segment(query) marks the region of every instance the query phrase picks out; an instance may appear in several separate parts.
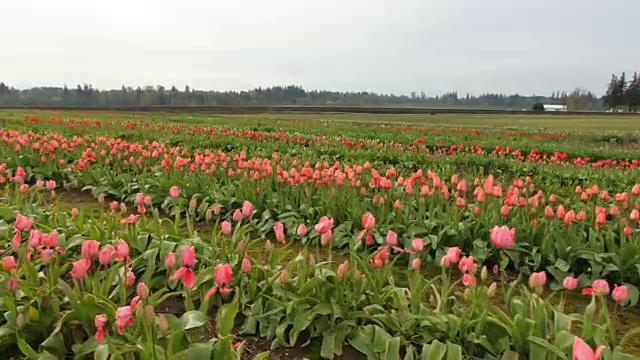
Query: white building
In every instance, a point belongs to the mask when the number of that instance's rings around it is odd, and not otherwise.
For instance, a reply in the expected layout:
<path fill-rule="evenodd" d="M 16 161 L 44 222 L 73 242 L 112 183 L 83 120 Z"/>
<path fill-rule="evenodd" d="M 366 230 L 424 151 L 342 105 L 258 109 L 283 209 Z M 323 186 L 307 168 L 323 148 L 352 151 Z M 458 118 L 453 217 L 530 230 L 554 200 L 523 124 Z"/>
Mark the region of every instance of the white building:
<path fill-rule="evenodd" d="M 547 111 L 567 111 L 567 107 L 566 105 L 548 104 L 544 104 L 544 110 Z"/>

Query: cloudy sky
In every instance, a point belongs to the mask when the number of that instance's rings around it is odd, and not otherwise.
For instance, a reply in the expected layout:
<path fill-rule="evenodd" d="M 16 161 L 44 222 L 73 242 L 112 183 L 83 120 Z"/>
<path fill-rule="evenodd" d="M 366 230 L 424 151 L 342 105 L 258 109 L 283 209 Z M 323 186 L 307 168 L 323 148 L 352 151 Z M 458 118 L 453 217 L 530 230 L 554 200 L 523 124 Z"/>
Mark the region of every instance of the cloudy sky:
<path fill-rule="evenodd" d="M 602 94 L 612 72 L 640 70 L 639 22 L 640 0 L 327 0 L 56 0 L 0 0 L 2 27 L 0 34 L 0 80 L 17 87 L 89 83 L 99 88 L 114 88 L 123 85 L 162 85 L 216 90 L 241 89 L 278 84 L 298 84 L 306 88 L 404 93 L 423 91 L 429 95 L 455 90 L 461 93 L 500 92 L 530 94 L 543 94 L 580 87 Z"/>

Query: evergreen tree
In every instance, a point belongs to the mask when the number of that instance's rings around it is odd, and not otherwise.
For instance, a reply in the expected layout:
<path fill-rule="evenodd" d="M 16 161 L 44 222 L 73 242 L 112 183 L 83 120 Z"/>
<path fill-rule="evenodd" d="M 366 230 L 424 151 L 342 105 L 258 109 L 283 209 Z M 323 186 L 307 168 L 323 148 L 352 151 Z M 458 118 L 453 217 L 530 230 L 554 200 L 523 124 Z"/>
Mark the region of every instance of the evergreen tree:
<path fill-rule="evenodd" d="M 635 71 L 632 78 L 629 82 L 629 84 L 625 94 L 625 98 L 629 113 L 630 112 L 637 112 L 640 105 L 640 79 Z"/>
<path fill-rule="evenodd" d="M 619 82 L 617 76 L 614 74 L 611 79 L 606 92 L 603 98 L 603 104 L 606 109 L 611 110 L 616 109 L 618 105 L 616 95 L 617 87 Z"/>

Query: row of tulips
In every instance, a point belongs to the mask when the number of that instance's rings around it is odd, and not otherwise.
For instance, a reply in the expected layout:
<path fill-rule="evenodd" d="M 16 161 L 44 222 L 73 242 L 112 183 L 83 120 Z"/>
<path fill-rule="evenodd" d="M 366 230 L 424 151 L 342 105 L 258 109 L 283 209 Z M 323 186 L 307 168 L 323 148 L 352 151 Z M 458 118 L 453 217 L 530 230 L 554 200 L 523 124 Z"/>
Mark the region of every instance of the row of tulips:
<path fill-rule="evenodd" d="M 18 127 L 38 131 L 49 126 L 56 126 L 56 130 L 75 135 L 85 134 L 88 130 L 94 133 L 120 135 L 126 130 L 127 135 L 142 139 L 156 139 L 149 134 L 159 135 L 168 139 L 190 142 L 195 138 L 197 143 L 214 142 L 231 145 L 236 149 L 238 142 L 247 141 L 255 143 L 259 146 L 274 142 L 288 146 L 318 147 L 324 150 L 334 148 L 350 151 L 382 151 L 435 156 L 439 155 L 472 154 L 477 156 L 505 158 L 542 164 L 562 164 L 603 168 L 627 168 L 636 169 L 640 163 L 640 154 L 617 150 L 605 155 L 600 151 L 592 153 L 590 148 L 582 148 L 565 152 L 563 145 L 540 141 L 531 142 L 527 140 L 505 145 L 505 141 L 511 141 L 510 132 L 506 138 L 497 137 L 500 142 L 496 141 L 496 134 L 488 134 L 483 141 L 478 142 L 476 138 L 459 137 L 459 133 L 466 134 L 470 132 L 451 131 L 446 128 L 444 135 L 424 136 L 425 131 L 421 130 L 405 134 L 405 139 L 400 140 L 392 131 L 387 130 L 385 135 L 379 131 L 371 132 L 370 137 L 363 137 L 362 131 L 355 132 L 352 136 L 344 136 L 344 128 L 334 133 L 335 129 L 323 128 L 327 133 L 300 134 L 299 129 L 294 127 L 289 131 L 263 131 L 255 129 L 213 126 L 202 124 L 187 125 L 141 121 L 136 122 L 113 120 L 84 120 L 80 121 L 56 118 L 44 119 L 32 117 L 24 120 L 16 120 Z"/>
<path fill-rule="evenodd" d="M 527 273 L 544 269 L 551 273 L 558 284 L 567 276 L 578 275 L 583 286 L 601 277 L 630 286 L 633 304 L 637 302 L 637 285 L 640 281 L 640 249 L 637 238 L 640 185 L 627 186 L 634 176 L 624 177 L 623 187 L 607 190 L 597 183 L 586 183 L 570 187 L 552 179 L 537 181 L 529 177 L 502 180 L 492 174 L 465 179 L 455 174 L 447 175 L 429 170 L 401 172 L 391 165 L 376 169 L 371 163 L 357 164 L 299 161 L 287 154 L 272 153 L 270 158 L 248 157 L 245 152 L 231 153 L 168 146 L 158 141 L 138 143 L 114 138 L 84 136 L 67 138 L 59 134 L 42 135 L 0 130 L 8 161 L 0 167 L 0 182 L 20 187 L 25 191 L 45 178 L 53 178 L 65 183 L 65 187 L 91 190 L 97 198 L 104 193 L 128 206 L 141 193 L 167 213 L 176 210 L 165 198 L 169 188 L 179 183 L 182 191 L 178 196 L 182 212 L 193 207 L 193 216 L 203 220 L 233 220 L 238 199 L 247 199 L 254 204 L 262 216 L 251 221 L 259 235 L 294 233 L 300 223 L 315 223 L 325 214 L 337 220 L 334 243 L 344 248 L 349 238 L 360 230 L 351 220 L 366 212 L 374 213 L 380 226 L 366 235 L 372 241 L 381 244 L 388 229 L 405 235 L 399 241 L 407 242 L 416 237 L 425 238 L 430 245 L 427 253 L 433 258 L 438 250 L 448 246 L 459 246 L 483 261 L 497 263 L 502 267 Z M 501 248 L 489 243 L 489 230 L 497 224 L 517 229 L 513 243 Z M 139 214 L 145 213 L 145 204 L 135 203 Z"/>
<path fill-rule="evenodd" d="M 83 358 L 114 359 L 246 359 L 244 336 L 259 336 L 270 340 L 272 349 L 318 344 L 323 358 L 339 357 L 347 344 L 369 359 L 491 359 L 512 358 L 535 359 L 635 359 L 623 351 L 640 333 L 638 328 L 624 335 L 615 330 L 619 305 L 628 303 L 628 287 L 616 286 L 612 293 L 606 280 L 599 279 L 581 290 L 591 299 L 582 314 L 566 313 L 564 297 L 578 290 L 573 278 L 564 279 L 565 290 L 549 291 L 545 272 L 534 273 L 526 280 L 507 281 L 507 274 L 497 265 L 491 271 L 459 246 L 436 251 L 435 261 L 425 254 L 425 239 L 415 238 L 403 245 L 399 240 L 403 235 L 388 231 L 384 243 L 376 245 L 370 237 L 380 226 L 374 214 L 364 213 L 357 220 L 363 231 L 348 240 L 348 256 L 340 256 L 317 245 L 324 240 L 332 247 L 339 224 L 327 215 L 307 227 L 298 226 L 300 235 L 320 239 L 303 247 L 291 245 L 276 226 L 275 242 L 251 236 L 258 211 L 250 201 L 243 201 L 234 212 L 239 215 L 229 231 L 219 224 L 206 236 L 195 230 L 193 205 L 184 213 L 175 210 L 175 219 L 164 218 L 145 195 L 135 196 L 137 205 L 146 206 L 144 215 L 121 206 L 64 210 L 55 191 L 57 185 L 48 179 L 42 189 L 7 186 L 0 197 L 0 239 L 3 243 L 0 306 L 6 315 L 0 323 L 0 346 L 12 355 L 35 359 Z M 505 227 L 494 227 L 490 240 L 502 247 L 512 242 L 513 231 Z M 169 189 L 166 199 L 172 208 L 181 208 L 179 186 Z M 251 354 L 263 360 L 269 354 Z"/>

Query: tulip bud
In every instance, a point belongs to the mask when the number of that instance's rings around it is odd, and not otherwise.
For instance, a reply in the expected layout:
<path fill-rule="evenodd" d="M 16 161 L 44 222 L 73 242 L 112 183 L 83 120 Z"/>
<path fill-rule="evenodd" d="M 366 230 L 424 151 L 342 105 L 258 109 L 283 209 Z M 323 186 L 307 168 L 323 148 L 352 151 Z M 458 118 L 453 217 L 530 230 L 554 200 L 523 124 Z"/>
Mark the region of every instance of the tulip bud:
<path fill-rule="evenodd" d="M 280 282 L 283 283 L 288 283 L 290 279 L 288 271 L 285 269 L 283 269 L 280 275 Z"/>
<path fill-rule="evenodd" d="M 155 321 L 155 313 L 153 308 L 151 305 L 147 305 L 144 309 L 145 313 L 145 320 L 148 322 L 146 323 L 153 324 Z"/>
<path fill-rule="evenodd" d="M 243 253 L 245 248 L 245 242 L 244 240 L 240 240 L 237 245 L 237 249 L 238 253 Z"/>
<path fill-rule="evenodd" d="M 437 305 L 436 298 L 435 299 L 434 295 L 431 295 L 429 299 L 429 303 L 433 306 L 435 307 Z"/>
<path fill-rule="evenodd" d="M 24 324 L 24 315 L 21 313 L 19 313 L 16 318 L 16 324 L 18 328 L 21 328 Z"/>
<path fill-rule="evenodd" d="M 464 294 L 464 299 L 467 300 L 470 298 L 470 292 L 471 294 L 470 288 L 466 288 Z"/>
<path fill-rule="evenodd" d="M 143 282 L 139 282 L 136 289 L 137 294 L 140 298 L 144 300 L 145 299 L 149 296 L 149 290 L 145 283 Z"/>
<path fill-rule="evenodd" d="M 488 277 L 488 271 L 486 267 L 487 266 L 483 266 L 481 270 L 481 274 L 480 275 L 482 281 L 486 281 Z"/>
<path fill-rule="evenodd" d="M 498 265 L 494 265 L 493 270 L 494 275 L 498 275 L 500 270 L 499 266 Z"/>
<path fill-rule="evenodd" d="M 162 333 L 166 334 L 169 332 L 170 328 L 170 326 L 164 314 L 159 314 L 157 319 L 159 328 Z"/>
<path fill-rule="evenodd" d="M 264 247 L 265 247 L 265 250 L 270 251 L 272 248 L 273 247 L 271 242 L 269 241 L 271 240 L 266 240 Z"/>
<path fill-rule="evenodd" d="M 316 262 L 315 258 L 313 254 L 309 254 L 308 265 L 313 267 L 314 265 L 315 267 Z"/>
<path fill-rule="evenodd" d="M 492 297 L 495 295 L 497 289 L 497 285 L 496 282 L 494 282 L 489 286 L 488 290 L 488 294 L 491 298 Z"/>

